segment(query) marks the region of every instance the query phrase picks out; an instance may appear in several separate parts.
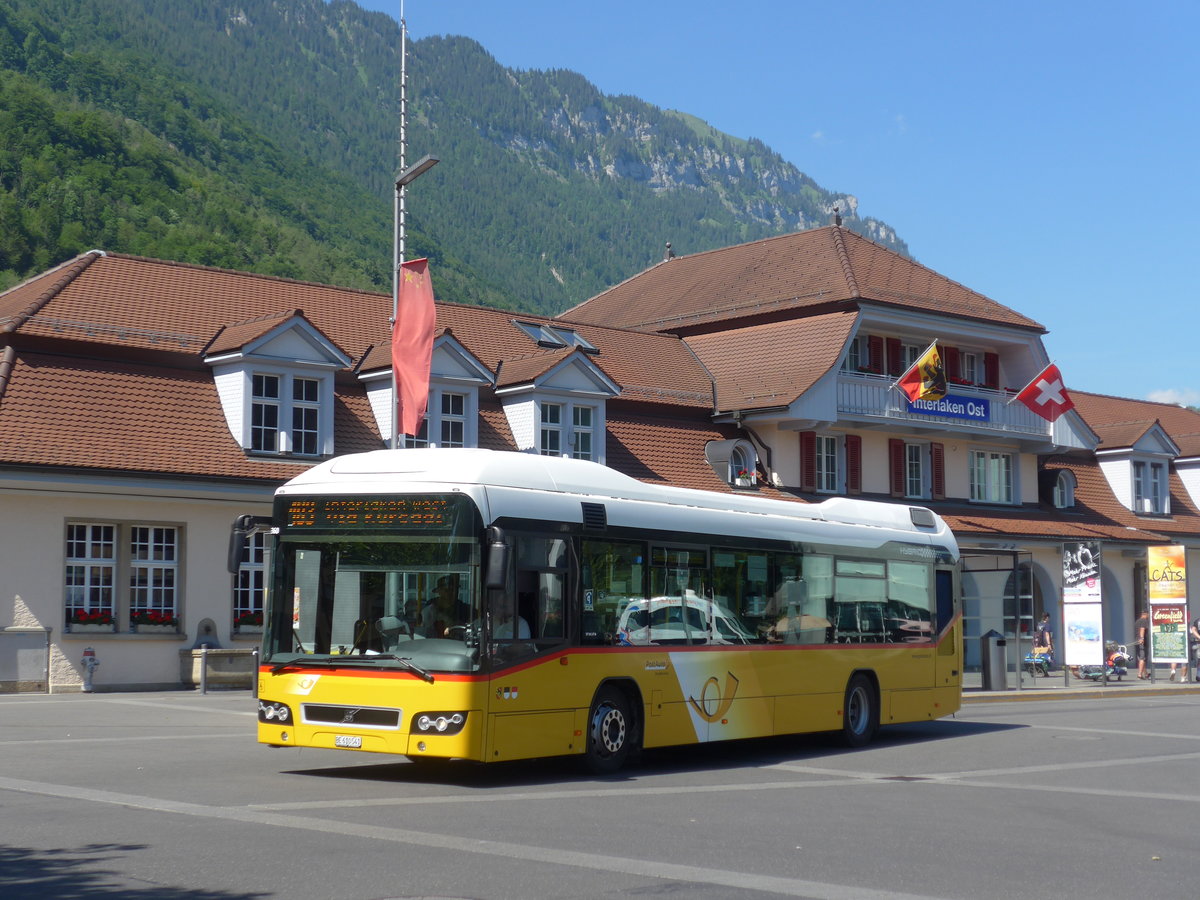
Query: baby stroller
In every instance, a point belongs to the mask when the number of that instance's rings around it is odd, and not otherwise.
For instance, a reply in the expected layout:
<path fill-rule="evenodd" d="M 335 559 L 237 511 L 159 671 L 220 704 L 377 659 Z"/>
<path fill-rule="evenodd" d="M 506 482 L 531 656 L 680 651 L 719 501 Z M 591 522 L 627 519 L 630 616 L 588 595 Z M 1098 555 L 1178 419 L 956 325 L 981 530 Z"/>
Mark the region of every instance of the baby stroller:
<path fill-rule="evenodd" d="M 1026 669 L 1031 676 L 1035 677 L 1039 674 L 1048 678 L 1053 664 L 1052 652 L 1049 648 L 1036 646 L 1023 658 Z"/>

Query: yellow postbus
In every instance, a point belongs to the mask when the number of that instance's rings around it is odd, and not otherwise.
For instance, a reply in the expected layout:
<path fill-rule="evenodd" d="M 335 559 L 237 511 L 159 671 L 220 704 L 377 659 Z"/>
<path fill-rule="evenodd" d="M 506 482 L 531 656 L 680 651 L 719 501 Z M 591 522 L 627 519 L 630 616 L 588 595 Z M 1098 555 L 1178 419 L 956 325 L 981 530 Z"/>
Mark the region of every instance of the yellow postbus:
<path fill-rule="evenodd" d="M 960 706 L 962 657 L 956 541 L 942 519 L 925 508 L 839 498 L 806 504 L 645 484 L 594 462 L 474 449 L 406 449 L 342 456 L 317 466 L 278 489 L 271 528 L 271 566 L 259 684 L 258 740 L 270 746 L 336 748 L 403 755 L 413 760 L 458 759 L 488 762 L 575 754 L 597 773 L 616 770 L 636 749 L 807 732 L 840 731 L 852 747 L 868 742 L 881 724 L 928 720 L 954 713 Z"/>

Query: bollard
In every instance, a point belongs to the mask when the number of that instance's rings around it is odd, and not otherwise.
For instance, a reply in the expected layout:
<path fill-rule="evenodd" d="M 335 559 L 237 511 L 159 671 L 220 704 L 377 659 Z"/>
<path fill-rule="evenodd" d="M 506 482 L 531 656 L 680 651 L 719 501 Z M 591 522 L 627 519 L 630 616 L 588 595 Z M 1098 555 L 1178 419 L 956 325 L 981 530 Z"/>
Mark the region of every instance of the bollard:
<path fill-rule="evenodd" d="M 258 683 L 258 674 L 260 654 L 260 649 L 256 646 L 253 650 L 252 661 L 252 695 L 256 700 L 259 696 Z"/>
<path fill-rule="evenodd" d="M 207 644 L 203 644 L 201 648 L 200 681 L 200 689 L 202 694 L 207 694 L 207 689 L 208 664 L 207 660 L 209 648 Z"/>

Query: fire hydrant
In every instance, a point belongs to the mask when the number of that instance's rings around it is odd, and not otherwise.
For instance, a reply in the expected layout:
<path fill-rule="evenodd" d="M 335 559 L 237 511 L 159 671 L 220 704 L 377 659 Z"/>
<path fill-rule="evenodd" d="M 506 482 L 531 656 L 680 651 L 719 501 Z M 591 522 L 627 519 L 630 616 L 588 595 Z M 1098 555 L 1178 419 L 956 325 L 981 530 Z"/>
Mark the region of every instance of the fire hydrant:
<path fill-rule="evenodd" d="M 88 647 L 83 650 L 81 661 L 84 669 L 82 692 L 94 692 L 92 680 L 94 671 L 100 664 L 92 647 Z"/>

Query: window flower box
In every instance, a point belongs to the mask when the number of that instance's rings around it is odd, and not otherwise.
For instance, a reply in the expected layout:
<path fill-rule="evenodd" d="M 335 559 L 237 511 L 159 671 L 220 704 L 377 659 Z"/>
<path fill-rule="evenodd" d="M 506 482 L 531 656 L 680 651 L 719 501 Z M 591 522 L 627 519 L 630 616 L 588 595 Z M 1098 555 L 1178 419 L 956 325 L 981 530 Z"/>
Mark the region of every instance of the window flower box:
<path fill-rule="evenodd" d="M 136 633 L 163 634 L 174 634 L 179 632 L 179 622 L 176 616 L 170 613 L 154 611 L 152 612 L 136 612 L 131 615 L 130 631 Z"/>
<path fill-rule="evenodd" d="M 73 634 L 80 633 L 113 633 L 114 629 L 111 622 L 106 624 L 98 623 L 72 622 L 67 622 L 66 631 Z"/>
<path fill-rule="evenodd" d="M 131 625 L 131 631 L 140 634 L 177 634 L 179 630 L 176 624 L 135 623 Z"/>
<path fill-rule="evenodd" d="M 233 624 L 235 633 L 240 634 L 261 634 L 263 631 L 263 615 L 261 611 L 255 612 L 244 612 L 236 615 Z"/>
<path fill-rule="evenodd" d="M 112 633 L 114 629 L 114 622 L 112 614 L 108 612 L 80 610 L 70 614 L 67 620 L 65 630 L 70 633 Z"/>

